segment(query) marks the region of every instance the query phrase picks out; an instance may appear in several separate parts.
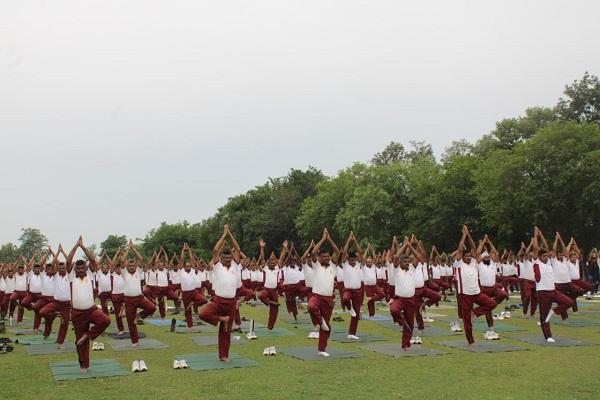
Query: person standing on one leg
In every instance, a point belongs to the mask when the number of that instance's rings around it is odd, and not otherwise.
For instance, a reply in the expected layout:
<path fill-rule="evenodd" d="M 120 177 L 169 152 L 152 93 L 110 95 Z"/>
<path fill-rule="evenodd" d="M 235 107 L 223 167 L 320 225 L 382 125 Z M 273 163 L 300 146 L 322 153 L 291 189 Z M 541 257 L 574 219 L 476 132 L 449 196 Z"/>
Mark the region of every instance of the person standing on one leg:
<path fill-rule="evenodd" d="M 568 254 L 569 250 L 565 245 L 559 233 L 556 231 L 555 239 L 552 251 L 553 256 L 550 260 L 553 271 L 556 291 L 557 290 L 569 298 L 574 298 L 583 295 L 584 291 L 579 287 L 572 283 L 568 263 Z M 561 317 L 564 324 L 568 324 L 568 308 L 562 312 Z M 547 244 L 542 234 L 541 239 Z M 561 249 L 559 250 L 559 244 Z"/>
<path fill-rule="evenodd" d="M 362 269 L 362 277 L 364 286 L 365 300 L 367 303 L 369 318 L 373 318 L 375 315 L 375 303 L 385 298 L 384 290 L 379 286 L 377 277 L 378 269 L 373 262 L 374 256 L 374 251 L 370 243 L 369 243 L 363 257 L 365 263 Z M 369 256 L 370 251 L 373 256 Z"/>
<path fill-rule="evenodd" d="M 74 266 L 75 275 L 72 279 L 71 287 L 72 293 L 72 307 L 71 316 L 76 338 L 76 344 L 78 352 L 80 368 L 82 374 L 87 373 L 90 366 L 89 353 L 89 343 L 101 334 L 110 324 L 110 318 L 100 310 L 96 306 L 94 298 L 94 283 L 90 271 L 86 268 L 85 261 L 79 259 Z M 75 250 L 79 247 L 84 251 L 93 269 L 97 268 L 95 257 L 93 253 L 86 248 L 81 237 L 80 237 L 74 249 Z M 72 251 L 67 261 L 69 265 L 75 252 L 76 251 Z"/>
<path fill-rule="evenodd" d="M 534 264 L 533 266 L 540 311 L 540 322 L 543 335 L 547 342 L 551 343 L 555 342 L 550 329 L 550 320 L 554 314 L 562 315 L 574 303 L 571 299 L 556 289 L 555 283 L 554 270 L 549 259 L 550 253 L 547 242 L 539 228 L 535 227 L 534 230 L 533 244 Z M 557 307 L 552 311 L 552 303 L 557 303 Z M 538 245 L 540 240 L 543 246 Z"/>
<path fill-rule="evenodd" d="M 574 238 L 571 238 L 569 245 L 567 247 L 567 253 L 569 257 L 567 264 L 568 267 L 572 285 L 571 289 L 577 288 L 581 291 L 571 290 L 570 297 L 574 302 L 573 308 L 574 314 L 578 314 L 577 297 L 586 293 L 590 293 L 592 289 L 592 285 L 582 278 L 583 274 L 583 269 L 580 260 L 583 259 L 582 254 Z"/>
<path fill-rule="evenodd" d="M 274 328 L 277 318 L 280 304 L 278 300 L 280 283 L 280 269 L 278 265 L 278 260 L 273 251 L 265 265 L 264 254 L 266 243 L 262 238 L 259 242 L 260 252 L 258 262 L 259 267 L 263 268 L 263 279 L 262 286 L 263 288 L 259 295 L 259 300 L 269 308 L 269 315 L 267 327 L 268 331 Z"/>
<path fill-rule="evenodd" d="M 407 255 L 399 253 L 393 255 L 391 264 L 390 273 L 394 275 L 395 291 L 393 298 L 390 301 L 390 312 L 394 322 L 403 327 L 402 340 L 402 348 L 405 352 L 410 348 L 413 328 L 414 328 L 414 315 L 418 306 L 415 297 L 415 281 L 414 276 L 415 270 L 410 268 Z"/>
<path fill-rule="evenodd" d="M 342 302 L 349 311 L 351 316 L 348 333 L 348 339 L 355 340 L 360 340 L 356 334 L 362 305 L 364 296 L 362 277 L 362 267 L 361 263 L 362 259 L 361 255 L 362 251 L 352 231 L 351 231 L 342 251 L 341 256 L 344 286 L 342 298 Z M 351 243 L 354 248 L 353 252 L 349 250 Z"/>
<path fill-rule="evenodd" d="M 491 298 L 498 304 L 507 299 L 508 295 L 496 281 L 497 264 L 499 260 L 499 255 L 497 250 L 486 233 L 483 240 L 479 245 L 477 251 L 477 256 L 480 260 L 478 264 L 478 270 L 481 292 L 485 295 Z M 494 322 L 492 314 L 493 310 L 488 310 L 485 314 L 488 329 L 484 335 L 484 339 L 489 340 L 496 340 L 500 338 L 498 334 L 494 332 Z M 489 253 L 486 248 L 489 244 Z"/>
<path fill-rule="evenodd" d="M 477 248 L 471 236 L 467 227 L 463 225 L 463 230 L 461 239 L 457 250 L 455 254 L 455 267 L 457 283 L 457 292 L 460 296 L 460 304 L 465 333 L 469 345 L 474 345 L 475 342 L 473 337 L 472 326 L 473 318 L 483 315 L 495 308 L 497 304 L 494 300 L 482 293 L 479 284 L 479 277 L 477 264 L 481 260 L 477 260 Z M 470 252 L 466 252 L 465 242 L 468 238 L 470 246 Z M 474 303 L 479 306 L 474 308 Z"/>
<path fill-rule="evenodd" d="M 196 270 L 192 268 L 192 264 L 196 262 L 191 249 L 185 242 L 182 250 L 180 259 L 184 266 L 184 268 L 178 270 L 179 279 L 183 301 L 184 313 L 188 329 L 191 329 L 193 325 L 192 314 L 192 308 L 195 304 L 198 308 L 208 303 L 207 299 L 203 295 L 197 287 Z M 185 262 L 185 253 L 188 252 L 189 260 Z"/>
<path fill-rule="evenodd" d="M 522 247 L 523 260 L 520 265 L 520 274 L 523 278 L 522 284 L 523 312 L 523 318 L 528 318 L 534 316 L 536 311 L 538 302 L 536 288 L 536 281 L 533 266 L 534 257 L 532 250 L 533 242 L 532 240 L 527 248 Z"/>
<path fill-rule="evenodd" d="M 330 237 L 325 227 L 321 240 L 317 243 L 313 249 L 309 268 L 313 269 L 314 276 L 313 287 L 313 293 L 309 300 L 308 309 L 313 322 L 318 322 L 320 330 L 318 340 L 318 355 L 324 357 L 329 357 L 329 353 L 326 352 L 327 342 L 331 332 L 330 319 L 333 311 L 334 301 L 334 288 L 336 272 L 336 267 L 335 263 L 339 256 L 339 249 Z M 326 242 L 331 246 L 333 253 L 333 258 L 329 250 L 321 247 Z"/>

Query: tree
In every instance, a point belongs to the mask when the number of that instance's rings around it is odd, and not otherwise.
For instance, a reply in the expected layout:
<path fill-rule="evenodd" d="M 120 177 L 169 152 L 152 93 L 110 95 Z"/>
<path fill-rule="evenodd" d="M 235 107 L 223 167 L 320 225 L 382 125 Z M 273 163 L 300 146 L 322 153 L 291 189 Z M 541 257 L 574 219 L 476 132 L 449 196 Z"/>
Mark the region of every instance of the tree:
<path fill-rule="evenodd" d="M 0 247 L 0 263 L 10 263 L 15 261 L 19 256 L 19 251 L 18 247 L 14 244 L 9 242 L 4 244 Z"/>
<path fill-rule="evenodd" d="M 185 221 L 172 224 L 168 224 L 164 222 L 157 228 L 150 231 L 145 237 L 142 242 L 142 249 L 145 255 L 149 257 L 153 252 L 158 251 L 162 246 L 170 257 L 174 254 L 179 254 L 184 244 L 187 243 L 193 250 L 199 250 L 201 256 L 206 257 L 210 252 L 206 253 L 206 249 L 198 249 L 201 231 L 199 225 L 192 225 Z"/>
<path fill-rule="evenodd" d="M 597 76 L 591 75 L 586 71 L 583 77 L 580 81 L 576 80 L 570 85 L 566 85 L 564 92 L 567 98 L 560 98 L 555 110 L 559 118 L 563 120 L 581 122 L 590 122 L 600 124 L 600 82 Z"/>
<path fill-rule="evenodd" d="M 374 155 L 371 161 L 371 164 L 376 165 L 389 165 L 401 161 L 405 159 L 406 154 L 404 146 L 400 143 L 392 141 L 386 147 L 383 151 Z"/>
<path fill-rule="evenodd" d="M 20 243 L 19 250 L 19 254 L 28 259 L 30 259 L 37 252 L 42 252 L 47 248 L 48 242 L 46 236 L 41 233 L 39 229 L 33 228 L 24 228 L 21 235 L 18 239 Z"/>
<path fill-rule="evenodd" d="M 442 154 L 441 160 L 445 163 L 452 160 L 453 158 L 458 157 L 466 156 L 472 154 L 473 149 L 473 145 L 464 139 L 462 139 L 457 141 L 453 141 L 448 147 L 447 146 Z"/>
<path fill-rule="evenodd" d="M 96 256 L 98 255 L 97 252 L 98 246 L 94 243 L 92 244 L 87 246 L 88 250 L 93 254 Z M 85 253 L 83 255 L 83 259 L 89 261 L 89 259 Z"/>
<path fill-rule="evenodd" d="M 110 234 L 104 241 L 100 243 L 100 247 L 101 251 L 105 251 L 109 257 L 113 257 L 115 253 L 116 253 L 118 249 L 125 249 L 128 244 L 128 238 L 124 235 L 120 235 Z"/>

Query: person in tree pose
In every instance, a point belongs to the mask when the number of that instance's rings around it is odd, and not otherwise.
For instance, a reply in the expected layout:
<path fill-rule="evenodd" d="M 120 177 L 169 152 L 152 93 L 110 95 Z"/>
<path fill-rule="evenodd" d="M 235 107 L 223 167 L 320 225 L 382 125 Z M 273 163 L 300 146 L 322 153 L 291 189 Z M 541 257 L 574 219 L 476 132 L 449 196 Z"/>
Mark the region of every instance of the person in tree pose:
<path fill-rule="evenodd" d="M 342 265 L 344 286 L 342 300 L 346 308 L 350 310 L 351 319 L 349 324 L 348 339 L 359 340 L 359 336 L 356 336 L 360 315 L 360 311 L 362 306 L 364 297 L 361 247 L 352 231 L 351 231 L 346 241 L 341 253 L 341 259 Z M 352 244 L 353 250 L 349 249 Z"/>
<path fill-rule="evenodd" d="M 497 263 L 499 262 L 499 254 L 492 242 L 486 234 L 477 249 L 477 257 L 479 261 L 477 265 L 481 292 L 485 295 L 491 298 L 498 304 L 507 299 L 509 294 L 496 282 Z M 485 314 L 488 329 L 484 335 L 484 339 L 489 340 L 496 340 L 500 338 L 498 334 L 494 332 L 494 322 L 492 314 L 493 310 L 489 310 Z"/>
<path fill-rule="evenodd" d="M 259 300 L 269 307 L 269 314 L 267 327 L 268 331 L 274 328 L 277 318 L 280 304 L 279 301 L 279 292 L 281 284 L 281 271 L 278 259 L 272 251 L 265 265 L 264 254 L 266 243 L 262 238 L 259 243 L 260 252 L 258 262 L 263 271 L 262 290 L 259 295 Z"/>
<path fill-rule="evenodd" d="M 378 268 L 374 263 L 375 253 L 370 243 L 369 243 L 362 257 L 364 261 L 364 265 L 362 269 L 362 276 L 364 288 L 365 298 L 367 305 L 369 316 L 370 319 L 375 316 L 375 303 L 380 301 L 385 298 L 384 292 L 379 283 L 379 279 L 377 278 Z"/>

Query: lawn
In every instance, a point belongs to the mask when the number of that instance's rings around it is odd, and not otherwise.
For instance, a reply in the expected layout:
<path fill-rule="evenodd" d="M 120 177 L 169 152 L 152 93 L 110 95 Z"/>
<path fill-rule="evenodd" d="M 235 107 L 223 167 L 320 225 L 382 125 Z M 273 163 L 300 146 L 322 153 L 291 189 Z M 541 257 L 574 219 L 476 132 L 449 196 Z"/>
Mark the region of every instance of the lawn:
<path fill-rule="evenodd" d="M 313 399 L 323 398 L 436 399 L 519 399 L 534 398 L 557 399 L 599 399 L 600 393 L 597 366 L 600 355 L 600 327 L 573 327 L 553 325 L 553 335 L 586 340 L 597 345 L 591 346 L 548 348 L 509 339 L 511 335 L 542 335 L 534 320 L 510 319 L 505 323 L 527 329 L 522 332 L 501 332 L 502 338 L 499 343 L 519 346 L 527 351 L 492 353 L 472 353 L 443 346 L 435 343 L 446 340 L 464 340 L 464 336 L 454 337 L 441 336 L 424 338 L 424 347 L 446 351 L 445 355 L 396 358 L 358 348 L 366 344 L 330 342 L 330 348 L 358 353 L 360 358 L 304 361 L 280 353 L 271 357 L 262 356 L 262 349 L 273 344 L 279 348 L 290 346 L 314 346 L 316 352 L 316 340 L 307 339 L 305 331 L 281 320 L 288 317 L 283 305 L 277 325 L 292 332 L 296 335 L 267 338 L 262 337 L 247 344 L 231 346 L 233 352 L 259 363 L 257 367 L 209 371 L 173 370 L 172 363 L 175 355 L 217 351 L 215 346 L 198 346 L 191 339 L 198 334 L 168 333 L 168 327 L 139 326 L 147 335 L 168 345 L 165 349 L 115 352 L 108 344 L 111 340 L 103 336 L 98 339 L 106 344 L 105 352 L 92 352 L 92 359 L 113 359 L 129 370 L 134 359 L 144 359 L 150 371 L 117 377 L 55 382 L 48 364 L 57 361 L 76 361 L 75 353 L 38 356 L 29 356 L 24 345 L 17 344 L 13 353 L 0 355 L 0 391 L 5 399 L 161 399 L 195 399 L 202 397 L 209 399 Z M 359 334 L 383 336 L 386 343 L 400 343 L 400 331 L 384 327 L 372 321 L 362 320 L 359 325 Z M 266 307 L 243 305 L 241 315 L 266 323 Z M 583 302 L 581 319 L 600 320 L 600 302 Z M 454 309 L 444 307 L 431 312 L 450 316 L 457 315 Z M 447 330 L 448 324 L 437 319 L 431 326 Z M 345 327 L 349 319 L 349 314 L 336 314 L 346 320 L 333 326 Z M 385 307 L 379 307 L 378 314 L 387 315 Z M 483 342 L 482 333 L 476 332 L 476 340 Z M 74 341 L 71 329 L 67 341 Z"/>

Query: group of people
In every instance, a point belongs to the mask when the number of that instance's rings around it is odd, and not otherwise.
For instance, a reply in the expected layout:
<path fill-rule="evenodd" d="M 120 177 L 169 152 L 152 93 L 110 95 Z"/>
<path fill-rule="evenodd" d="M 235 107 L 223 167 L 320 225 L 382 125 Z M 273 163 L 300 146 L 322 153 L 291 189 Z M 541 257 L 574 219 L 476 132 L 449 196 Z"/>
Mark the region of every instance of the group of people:
<path fill-rule="evenodd" d="M 340 250 L 325 228 L 321 238 L 299 254 L 293 243 L 283 242 L 278 257 L 273 250 L 266 258 L 264 241 L 260 240 L 258 258 L 245 256 L 230 228 L 226 224 L 208 262 L 197 257 L 186 243 L 179 254 L 169 257 L 162 247 L 146 260 L 132 242 L 111 256 L 104 252 L 97 259 L 80 238 L 67 255 L 61 244 L 55 253 L 52 248 L 27 260 L 20 258 L 13 263 L 0 265 L 0 319 L 13 319 L 17 309 L 16 325 L 22 324 L 24 309 L 34 311 L 33 331 L 40 334 L 41 320 L 45 321 L 43 336 L 49 338 L 55 318 L 60 320 L 56 346 L 63 347 L 69 323 L 73 325 L 81 370 L 84 374 L 89 367 L 89 344 L 108 327 L 112 310 L 120 335 L 126 334 L 123 316 L 126 320 L 132 346 L 139 346 L 138 324 L 158 310 L 161 318 L 166 318 L 166 300 L 173 300 L 176 314 L 183 310 L 188 328 L 193 328 L 192 313 L 207 323 L 218 326 L 218 354 L 221 361 L 228 362 L 231 332 L 241 329 L 240 305 L 251 300 L 262 301 L 268 308 L 268 329 L 274 329 L 279 313 L 280 297 L 284 296 L 287 311 L 294 319 L 298 318 L 297 301 L 304 299 L 314 328 L 308 337 L 318 339 L 317 353 L 326 358 L 336 289 L 339 294 L 342 307 L 349 312 L 348 340 L 359 340 L 357 333 L 363 303 L 367 304 L 369 318 L 374 316 L 376 302 L 387 302 L 393 322 L 402 328 L 401 347 L 406 350 L 414 343 L 421 343 L 420 337 L 429 319 L 425 312 L 426 308 L 438 304 L 456 291 L 458 317 L 462 322 L 469 345 L 475 344 L 472 324 L 475 317 L 484 316 L 488 327 L 483 339 L 496 341 L 500 337 L 494 330 L 494 310 L 514 291 L 520 291 L 524 319 L 534 315 L 539 305 L 539 323 L 546 341 L 554 342 L 550 327 L 551 318 L 558 314 L 566 323 L 569 309 L 577 313 L 577 298 L 598 289 L 583 278 L 582 253 L 573 237 L 567 245 L 557 232 L 552 249 L 537 226 L 528 246 L 523 243 L 516 254 L 506 250 L 501 255 L 487 234 L 476 244 L 467 227 L 463 226 L 461 239 L 455 252 L 440 254 L 434 245 L 428 255 L 423 243 L 413 235 L 400 241 L 395 236 L 388 250 L 377 252 L 369 243 L 364 250 L 352 231 Z M 585 265 L 598 271 L 597 250 L 593 249 Z M 72 261 L 80 248 L 87 260 Z"/>

